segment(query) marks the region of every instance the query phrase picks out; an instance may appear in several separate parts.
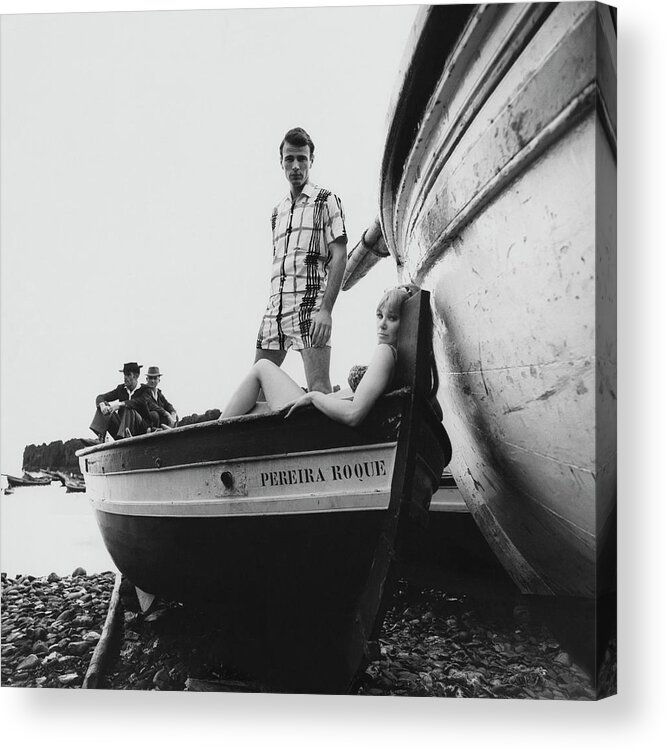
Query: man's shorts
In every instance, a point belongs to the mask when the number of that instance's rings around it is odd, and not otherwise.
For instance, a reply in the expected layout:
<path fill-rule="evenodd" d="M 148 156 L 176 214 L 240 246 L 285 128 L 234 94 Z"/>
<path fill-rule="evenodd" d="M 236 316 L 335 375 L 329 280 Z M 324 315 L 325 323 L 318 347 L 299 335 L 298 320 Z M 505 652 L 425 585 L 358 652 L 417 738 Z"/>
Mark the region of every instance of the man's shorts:
<path fill-rule="evenodd" d="M 316 306 L 300 304 L 289 308 L 280 310 L 278 304 L 270 302 L 262 319 L 257 338 L 257 349 L 270 350 L 286 350 L 290 348 L 299 351 L 312 346 L 310 333 L 312 322 L 312 318 L 319 310 L 318 300 Z M 330 339 L 324 346 L 330 346 Z"/>

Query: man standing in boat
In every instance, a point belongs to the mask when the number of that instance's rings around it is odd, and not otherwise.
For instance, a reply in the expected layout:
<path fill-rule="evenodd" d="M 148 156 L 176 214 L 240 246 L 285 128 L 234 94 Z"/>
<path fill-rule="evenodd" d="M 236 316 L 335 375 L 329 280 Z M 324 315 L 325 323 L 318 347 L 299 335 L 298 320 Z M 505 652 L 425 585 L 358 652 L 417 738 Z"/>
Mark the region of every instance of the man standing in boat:
<path fill-rule="evenodd" d="M 96 397 L 96 411 L 90 428 L 103 442 L 107 432 L 114 438 L 122 438 L 145 433 L 150 425 L 150 417 L 147 409 L 143 401 L 134 398 L 139 389 L 138 382 L 142 365 L 132 362 L 124 363 L 122 371 L 125 381 L 109 392 L 101 394 Z"/>
<path fill-rule="evenodd" d="M 300 352 L 303 360 L 308 390 L 331 393 L 330 370 L 330 340 L 332 325 L 332 312 L 345 270 L 347 237 L 341 200 L 331 192 L 310 182 L 309 174 L 314 158 L 314 145 L 308 133 L 301 128 L 293 128 L 287 132 L 280 146 L 280 161 L 291 190 L 274 209 L 272 215 L 273 255 L 270 296 L 258 333 L 255 362 L 265 358 L 280 366 L 290 346 Z"/>

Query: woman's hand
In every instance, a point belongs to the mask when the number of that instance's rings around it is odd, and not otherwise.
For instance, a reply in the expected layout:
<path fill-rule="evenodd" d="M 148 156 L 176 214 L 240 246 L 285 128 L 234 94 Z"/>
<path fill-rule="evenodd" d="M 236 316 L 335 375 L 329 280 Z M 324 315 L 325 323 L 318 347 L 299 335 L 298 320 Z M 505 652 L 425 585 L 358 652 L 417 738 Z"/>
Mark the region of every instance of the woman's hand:
<path fill-rule="evenodd" d="M 301 397 L 293 401 L 286 404 L 284 408 L 290 407 L 287 413 L 284 418 L 287 419 L 292 413 L 298 409 L 306 406 L 313 403 L 315 392 L 308 392 Z"/>

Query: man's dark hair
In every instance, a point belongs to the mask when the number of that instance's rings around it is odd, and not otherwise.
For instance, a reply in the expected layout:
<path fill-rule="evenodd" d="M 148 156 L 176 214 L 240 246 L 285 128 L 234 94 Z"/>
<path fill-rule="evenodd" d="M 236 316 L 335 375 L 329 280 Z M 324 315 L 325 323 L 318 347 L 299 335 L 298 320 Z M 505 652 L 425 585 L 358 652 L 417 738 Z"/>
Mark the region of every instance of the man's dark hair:
<path fill-rule="evenodd" d="M 286 141 L 293 146 L 300 147 L 309 146 L 310 156 L 312 158 L 314 154 L 315 146 L 309 135 L 303 128 L 297 127 L 289 130 L 285 135 L 280 145 L 280 157 L 282 157 L 282 153 L 283 147 Z"/>

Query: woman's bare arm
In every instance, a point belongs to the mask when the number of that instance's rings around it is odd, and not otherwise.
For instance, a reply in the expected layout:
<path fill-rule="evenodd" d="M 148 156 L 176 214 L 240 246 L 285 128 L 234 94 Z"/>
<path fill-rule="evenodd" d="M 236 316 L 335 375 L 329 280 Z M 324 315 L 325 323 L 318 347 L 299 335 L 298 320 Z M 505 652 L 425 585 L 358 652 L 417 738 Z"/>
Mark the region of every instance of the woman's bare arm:
<path fill-rule="evenodd" d="M 362 422 L 378 399 L 386 389 L 392 377 L 395 364 L 395 359 L 392 349 L 386 344 L 380 344 L 376 349 L 367 370 L 360 383 L 351 401 L 337 399 L 329 395 L 318 392 L 309 392 L 294 402 L 286 416 L 287 418 L 296 410 L 311 403 L 327 416 L 334 420 L 351 426 L 355 426 Z"/>

